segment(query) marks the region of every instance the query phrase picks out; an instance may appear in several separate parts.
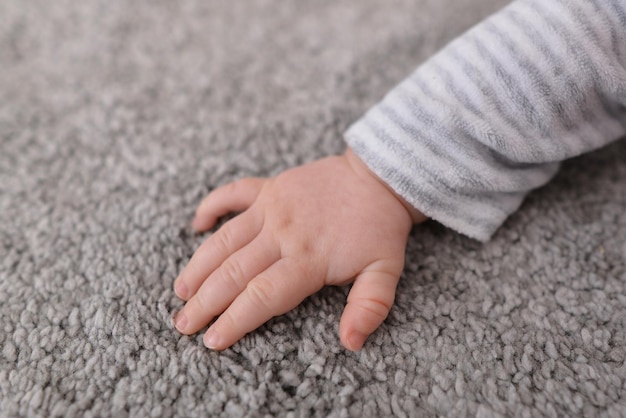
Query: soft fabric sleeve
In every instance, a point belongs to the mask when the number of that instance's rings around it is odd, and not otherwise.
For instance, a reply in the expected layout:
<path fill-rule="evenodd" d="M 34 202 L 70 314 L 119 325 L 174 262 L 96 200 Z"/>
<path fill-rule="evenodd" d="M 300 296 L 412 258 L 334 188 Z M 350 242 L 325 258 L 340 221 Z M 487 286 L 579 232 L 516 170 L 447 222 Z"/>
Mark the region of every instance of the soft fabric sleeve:
<path fill-rule="evenodd" d="M 556 173 L 560 161 L 600 147 L 623 136 L 626 131 L 626 0 L 517 0 L 462 35 L 422 65 L 345 132 L 346 142 L 365 163 L 400 195 L 426 215 L 459 232 L 482 241 L 488 240 L 505 219 L 517 209 L 528 191 L 543 185 Z"/>

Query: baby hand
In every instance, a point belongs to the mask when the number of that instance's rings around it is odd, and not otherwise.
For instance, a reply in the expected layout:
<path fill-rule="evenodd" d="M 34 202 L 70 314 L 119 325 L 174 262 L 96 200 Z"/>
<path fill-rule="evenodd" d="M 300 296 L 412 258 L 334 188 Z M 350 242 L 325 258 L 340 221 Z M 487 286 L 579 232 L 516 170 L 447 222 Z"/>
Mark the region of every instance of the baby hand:
<path fill-rule="evenodd" d="M 228 222 L 200 246 L 174 283 L 177 296 L 188 302 L 175 318 L 176 328 L 185 335 L 195 333 L 218 317 L 205 334 L 204 342 L 207 347 L 218 350 L 225 349 L 273 317 L 288 312 L 325 285 L 345 285 L 354 281 L 340 323 L 340 339 L 348 350 L 359 350 L 367 338 L 386 318 L 393 303 L 397 284 L 404 265 L 405 245 L 412 223 L 427 219 L 397 196 L 349 150 L 344 155 L 327 158 L 289 170 L 271 179 L 247 178 L 217 189 L 208 195 L 199 206 L 193 224 L 194 229 L 201 231 L 211 228 L 219 217 L 231 212 L 244 212 Z"/>

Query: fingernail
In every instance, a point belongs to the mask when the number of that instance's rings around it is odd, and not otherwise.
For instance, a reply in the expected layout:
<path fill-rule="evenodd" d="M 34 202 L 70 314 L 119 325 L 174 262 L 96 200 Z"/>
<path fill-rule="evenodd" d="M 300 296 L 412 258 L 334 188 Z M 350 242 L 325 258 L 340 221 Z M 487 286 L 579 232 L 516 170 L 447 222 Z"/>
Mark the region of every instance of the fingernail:
<path fill-rule="evenodd" d="M 367 336 L 361 333 L 357 332 L 353 332 L 348 338 L 348 343 L 349 347 L 348 348 L 352 351 L 356 351 L 360 350 L 363 346 Z"/>
<path fill-rule="evenodd" d="M 175 325 L 178 330 L 182 332 L 184 331 L 187 325 L 188 321 L 186 316 L 181 310 L 176 316 L 175 321 Z"/>
<path fill-rule="evenodd" d="M 175 283 L 175 292 L 179 298 L 184 299 L 188 298 L 188 289 L 186 285 L 180 280 L 176 279 L 178 280 Z"/>
<path fill-rule="evenodd" d="M 213 330 L 208 330 L 206 334 L 205 333 L 204 342 L 205 346 L 210 349 L 215 349 L 220 346 L 221 340 L 220 336 Z"/>

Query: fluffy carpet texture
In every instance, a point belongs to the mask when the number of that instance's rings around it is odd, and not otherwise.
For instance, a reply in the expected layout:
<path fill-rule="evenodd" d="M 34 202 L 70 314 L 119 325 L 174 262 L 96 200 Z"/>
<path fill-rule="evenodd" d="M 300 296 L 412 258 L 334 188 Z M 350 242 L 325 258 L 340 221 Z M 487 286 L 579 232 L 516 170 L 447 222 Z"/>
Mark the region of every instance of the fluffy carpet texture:
<path fill-rule="evenodd" d="M 626 416 L 626 142 L 567 162 L 555 180 L 532 195 L 487 245 L 476 243 L 432 222 L 415 228 L 409 240 L 406 267 L 390 317 L 358 353 L 345 352 L 338 339 L 338 324 L 348 289 L 328 287 L 285 316 L 277 317 L 225 352 L 211 352 L 202 345 L 202 334 L 186 337 L 175 332 L 171 316 L 183 306 L 172 291 L 173 280 L 205 236 L 190 235 L 187 226 L 200 199 L 213 188 L 246 175 L 272 175 L 294 165 L 344 150 L 342 132 L 381 96 L 448 41 L 508 2 L 503 0 L 353 0 L 244 1 L 0 0 L 0 389 L 0 416 L 293 416 Z"/>

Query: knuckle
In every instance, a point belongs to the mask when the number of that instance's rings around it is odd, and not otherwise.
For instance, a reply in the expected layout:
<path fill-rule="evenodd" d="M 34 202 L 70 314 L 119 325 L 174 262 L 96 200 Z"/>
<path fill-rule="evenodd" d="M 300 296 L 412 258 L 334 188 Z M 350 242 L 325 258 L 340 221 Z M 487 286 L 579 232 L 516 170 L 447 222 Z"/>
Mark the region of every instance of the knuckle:
<path fill-rule="evenodd" d="M 234 238 L 232 230 L 227 222 L 214 236 L 216 237 L 216 243 L 222 251 L 227 252 L 231 252 L 234 244 Z"/>
<path fill-rule="evenodd" d="M 303 256 L 309 256 L 314 253 L 314 246 L 312 242 L 307 239 L 298 242 L 297 247 L 298 252 Z"/>
<path fill-rule="evenodd" d="M 279 232 L 284 232 L 289 230 L 293 227 L 294 223 L 294 219 L 293 218 L 290 214 L 286 214 L 277 220 L 276 228 L 275 229 Z"/>
<path fill-rule="evenodd" d="M 259 308 L 265 310 L 269 311 L 275 296 L 275 287 L 271 281 L 258 278 L 247 284 L 246 290 L 249 296 L 251 302 Z"/>
<path fill-rule="evenodd" d="M 237 314 L 231 309 L 226 309 L 220 316 L 219 321 L 222 322 L 222 325 L 225 325 L 226 329 L 238 329 L 241 323 L 241 321 Z"/>
<path fill-rule="evenodd" d="M 188 309 L 195 310 L 200 311 L 198 312 L 203 312 L 210 308 L 210 305 L 206 294 L 202 291 L 198 291 L 190 301 L 193 301 L 193 303 L 189 303 Z"/>
<path fill-rule="evenodd" d="M 244 270 L 240 262 L 232 258 L 229 258 L 224 261 L 220 267 L 221 273 L 222 278 L 226 281 L 230 283 L 235 289 L 241 289 L 241 284 L 244 279 L 245 275 Z"/>
<path fill-rule="evenodd" d="M 362 299 L 355 301 L 357 305 L 361 309 L 369 313 L 373 316 L 382 320 L 384 320 L 388 315 L 392 305 L 391 303 L 385 300 L 379 299 L 369 298 L 371 299 Z"/>

